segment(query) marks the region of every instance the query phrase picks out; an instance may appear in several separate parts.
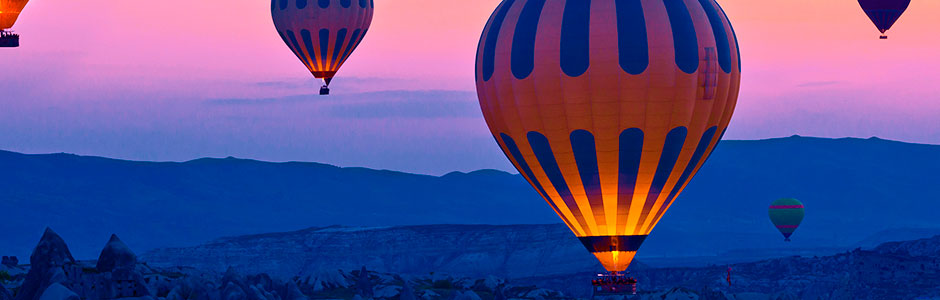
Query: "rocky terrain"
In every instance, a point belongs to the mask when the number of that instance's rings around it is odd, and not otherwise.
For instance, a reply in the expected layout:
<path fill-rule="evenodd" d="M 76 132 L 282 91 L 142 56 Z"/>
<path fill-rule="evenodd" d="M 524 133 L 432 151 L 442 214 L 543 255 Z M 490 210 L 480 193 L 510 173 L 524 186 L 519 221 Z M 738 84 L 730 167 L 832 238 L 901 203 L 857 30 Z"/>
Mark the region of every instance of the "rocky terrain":
<path fill-rule="evenodd" d="M 0 269 L 0 300 L 109 300 L 114 299 L 137 300 L 296 300 L 329 299 L 394 299 L 398 300 L 443 299 L 477 300 L 486 299 L 567 299 L 559 292 L 534 287 L 509 284 L 504 280 L 493 276 L 477 279 L 457 277 L 431 272 L 423 276 L 401 275 L 371 271 L 364 267 L 354 270 L 345 270 L 324 268 L 303 270 L 286 279 L 275 278 L 265 273 L 243 273 L 232 267 L 222 272 L 184 267 L 157 268 L 139 261 L 134 253 L 116 236 L 112 235 L 96 261 L 78 261 L 73 258 L 64 239 L 48 228 L 33 251 L 28 265 L 16 264 L 13 258 L 7 257 Z"/>
<path fill-rule="evenodd" d="M 425 274 L 403 274 L 370 270 L 365 266 L 349 269 L 336 269 L 326 264 L 306 266 L 289 276 L 277 276 L 249 270 L 251 265 L 201 269 L 190 266 L 157 266 L 139 258 L 116 236 L 112 235 L 95 261 L 78 261 L 73 258 L 64 240 L 51 229 L 47 229 L 25 265 L 13 257 L 5 257 L 0 265 L 0 300 L 283 300 L 350 299 L 408 300 L 417 299 L 581 299 L 590 297 L 589 280 L 594 273 L 557 274 L 505 279 L 494 275 L 474 277 L 450 275 L 440 271 L 430 271 Z M 755 300 L 866 299 L 940 299 L 940 235 L 934 238 L 885 243 L 871 250 L 858 249 L 830 256 L 814 257 L 787 257 L 754 262 L 696 268 L 636 268 L 630 273 L 639 280 L 640 293 L 627 299 L 651 300 L 706 299 L 722 300 L 741 299 Z M 732 271 L 730 286 L 726 280 L 729 266 Z M 343 228 L 326 228 L 318 231 L 337 231 Z M 182 255 L 202 255 L 198 253 L 174 252 Z M 416 255 L 421 255 L 421 247 L 414 247 Z M 285 261 L 283 268 L 296 268 Z M 196 262 L 200 257 L 194 256 L 190 262 Z M 452 258 L 441 257 L 441 262 Z M 606 297 L 619 300 L 624 297 Z"/>
<path fill-rule="evenodd" d="M 267 273 L 277 277 L 288 277 L 304 270 L 320 268 L 333 269 L 351 269 L 366 265 L 372 270 L 417 275 L 434 272 L 473 277 L 498 276 L 505 278 L 529 277 L 533 274 L 569 274 L 596 270 L 601 267 L 593 257 L 585 254 L 584 247 L 565 226 L 552 224 L 504 226 L 480 225 L 438 225 L 364 228 L 356 227 L 339 227 L 313 228 L 299 231 L 245 236 L 219 239 L 203 245 L 192 247 L 158 249 L 144 253 L 141 257 L 151 265 L 163 267 L 188 266 L 221 272 L 230 266 L 251 272 Z"/>
<path fill-rule="evenodd" d="M 909 241 L 885 243 L 872 250 L 857 249 L 831 256 L 815 257 L 789 257 L 745 263 L 697 268 L 649 268 L 631 271 L 640 283 L 640 289 L 647 290 L 681 289 L 687 291 L 692 291 L 707 299 L 739 299 L 743 295 L 753 299 L 940 299 L 940 235 L 932 238 Z M 522 279 L 528 282 L 534 282 L 541 286 L 549 286 L 569 294 L 583 294 L 588 287 L 569 280 L 573 277 L 590 278 L 590 273 L 576 275 L 558 276 L 546 276 Z M 731 285 L 726 282 L 728 268 L 732 268 Z"/>
<path fill-rule="evenodd" d="M 577 241 L 569 241 L 562 226 L 534 225 L 523 232 L 512 226 L 438 225 L 412 227 L 356 228 L 343 227 L 315 228 L 294 232 L 225 238 L 197 247 L 162 249 L 149 252 L 143 256 L 151 265 L 166 267 L 184 265 L 220 272 L 230 265 L 253 272 L 263 272 L 283 277 L 298 273 L 312 272 L 318 267 L 350 269 L 363 264 L 380 271 L 418 277 L 433 272 L 472 277 L 498 276 L 513 284 L 530 285 L 557 291 L 574 298 L 591 295 L 589 281 L 600 268 Z M 928 299 L 940 296 L 940 235 L 934 238 L 885 243 L 868 250 L 858 249 L 825 256 L 790 256 L 753 262 L 678 268 L 652 268 L 639 262 L 631 266 L 632 275 L 640 280 L 640 291 L 659 291 L 673 295 L 686 294 L 709 298 L 747 299 Z M 729 266 L 732 270 L 732 285 L 726 282 Z M 555 252 L 531 249 L 551 249 L 551 244 L 558 248 Z M 530 234 L 539 229 L 542 235 Z"/>

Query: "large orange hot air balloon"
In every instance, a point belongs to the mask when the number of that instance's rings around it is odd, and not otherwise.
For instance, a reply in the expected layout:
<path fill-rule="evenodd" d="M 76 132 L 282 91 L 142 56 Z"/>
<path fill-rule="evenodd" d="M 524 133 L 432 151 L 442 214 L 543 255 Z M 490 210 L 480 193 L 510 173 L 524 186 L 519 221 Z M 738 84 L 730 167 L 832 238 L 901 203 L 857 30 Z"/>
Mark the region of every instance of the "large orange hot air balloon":
<path fill-rule="evenodd" d="M 362 40 L 371 24 L 374 8 L 374 0 L 272 0 L 271 7 L 273 20 L 278 33 L 286 44 L 316 78 L 322 78 L 325 83 L 319 92 L 326 96 L 329 92 L 328 86 L 336 73 Z"/>
<path fill-rule="evenodd" d="M 514 165 L 609 272 L 626 270 L 643 241 L 716 146 L 730 121 L 738 94 L 740 78 L 740 57 L 735 35 L 727 16 L 714 0 L 503 0 L 490 18 L 483 32 L 477 52 L 476 79 L 479 101 L 486 121 L 499 145 Z"/>
<path fill-rule="evenodd" d="M 19 36 L 9 31 L 15 23 L 23 9 L 29 0 L 0 0 L 0 47 L 19 47 Z"/>

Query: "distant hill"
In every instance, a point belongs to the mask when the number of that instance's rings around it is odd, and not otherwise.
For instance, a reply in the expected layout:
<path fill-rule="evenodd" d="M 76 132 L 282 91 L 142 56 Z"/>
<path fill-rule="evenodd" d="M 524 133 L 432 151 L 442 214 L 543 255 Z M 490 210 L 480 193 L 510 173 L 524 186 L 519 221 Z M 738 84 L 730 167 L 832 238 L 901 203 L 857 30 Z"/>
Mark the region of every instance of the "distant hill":
<path fill-rule="evenodd" d="M 201 159 L 185 162 L 139 162 L 61 154 L 29 155 L 0 151 L 0 254 L 26 256 L 45 226 L 57 228 L 78 258 L 96 257 L 102 237 L 114 233 L 128 237 L 126 244 L 142 251 L 157 248 L 196 245 L 219 237 L 286 231 L 339 224 L 351 226 L 386 226 L 440 224 L 553 224 L 559 220 L 519 175 L 490 170 L 434 176 L 296 162 L 274 163 L 240 159 Z M 720 256 L 743 248 L 775 254 L 782 250 L 819 249 L 820 254 L 831 253 L 833 247 L 848 247 L 879 232 L 897 228 L 940 228 L 935 212 L 940 210 L 940 174 L 940 146 L 915 144 L 875 139 L 827 139 L 795 137 L 753 141 L 724 141 L 643 246 L 640 255 L 649 262 L 669 258 Z M 767 204 L 779 197 L 799 197 L 807 206 L 807 216 L 791 243 L 785 243 L 767 220 Z"/>
<path fill-rule="evenodd" d="M 940 235 L 929 238 L 906 241 L 889 242 L 879 245 L 873 251 L 884 254 L 893 254 L 923 257 L 928 257 L 940 259 Z"/>
<path fill-rule="evenodd" d="M 881 245 L 885 243 L 903 241 L 913 240 L 940 235 L 940 228 L 895 228 L 891 229 L 887 229 L 871 235 L 871 236 L 859 242 L 855 245 L 864 249 L 870 249 Z"/>

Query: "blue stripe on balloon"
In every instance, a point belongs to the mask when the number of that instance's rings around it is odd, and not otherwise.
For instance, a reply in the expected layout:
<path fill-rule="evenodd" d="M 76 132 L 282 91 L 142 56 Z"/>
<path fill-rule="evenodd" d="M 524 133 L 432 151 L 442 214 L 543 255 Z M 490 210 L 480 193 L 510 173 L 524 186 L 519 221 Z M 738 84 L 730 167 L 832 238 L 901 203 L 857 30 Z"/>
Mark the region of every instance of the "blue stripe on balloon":
<path fill-rule="evenodd" d="M 306 0 L 296 0 L 296 5 L 297 9 L 304 9 L 307 5 L 308 1 Z"/>
<path fill-rule="evenodd" d="M 337 31 L 337 35 L 333 50 L 333 53 L 331 63 L 333 64 L 332 68 L 338 68 L 339 64 L 338 58 L 345 40 L 346 35 L 348 30 L 345 28 L 343 28 Z"/>
<path fill-rule="evenodd" d="M 529 0 L 524 5 L 515 28 L 512 45 L 511 56 L 511 70 L 515 78 L 519 79 L 523 79 L 529 76 L 532 72 L 534 68 L 534 51 L 536 35 L 541 13 L 546 0 Z"/>
<path fill-rule="evenodd" d="M 368 4 L 367 0 L 359 0 L 358 2 L 360 7 L 362 8 L 366 8 Z"/>
<path fill-rule="evenodd" d="M 538 161 L 553 187 L 573 214 L 578 223 L 582 225 L 587 225 L 573 196 L 566 182 L 557 162 L 549 143 L 548 139 L 543 135 L 535 131 L 531 131 L 527 134 L 527 138 Z M 588 229 L 586 226 L 584 229 Z"/>
<path fill-rule="evenodd" d="M 286 0 L 280 0 L 279 5 L 280 10 L 284 10 L 286 9 L 288 5 L 288 1 Z"/>
<path fill-rule="evenodd" d="M 271 8 L 272 12 L 275 10 L 276 6 L 276 0 L 271 0 Z"/>
<path fill-rule="evenodd" d="M 731 56 L 729 43 L 730 43 L 727 33 L 725 30 L 724 23 L 721 17 L 715 7 L 712 0 L 698 0 L 704 9 L 711 25 L 717 46 L 717 52 L 720 66 L 725 73 L 731 73 Z"/>
<path fill-rule="evenodd" d="M 500 136 L 504 144 L 509 151 L 508 155 L 518 164 L 520 169 L 526 176 L 541 195 L 566 223 L 570 224 L 560 212 L 560 211 L 553 201 L 550 201 L 548 195 L 542 186 L 537 180 L 529 165 L 527 164 L 517 145 L 512 138 L 502 132 Z"/>
<path fill-rule="evenodd" d="M 717 127 L 713 126 L 706 130 L 702 136 L 688 164 L 670 193 L 667 197 L 665 203 L 660 208 L 655 216 L 657 219 L 661 218 L 668 206 L 674 201 L 682 187 L 690 178 L 693 172 L 703 157 L 717 130 Z"/>
<path fill-rule="evenodd" d="M 642 4 L 640 0 L 616 0 L 616 6 L 619 52 L 619 63 L 622 69 L 629 74 L 636 75 L 643 73 L 649 67 L 649 52 L 648 39 L 645 16 L 643 10 Z"/>
<path fill-rule="evenodd" d="M 299 51 L 300 50 L 291 45 L 291 43 L 284 34 L 279 31 L 278 33 L 280 37 L 281 37 L 283 41 L 288 47 L 305 65 L 306 66 L 307 64 L 305 59 Z"/>
<path fill-rule="evenodd" d="M 589 67 L 589 59 L 590 51 L 589 47 L 590 25 L 590 15 L 591 0 L 579 0 L 577 1 L 567 1 L 564 10 L 561 28 L 560 51 L 560 65 L 564 73 L 569 76 L 576 77 L 585 73 Z"/>
<path fill-rule="evenodd" d="M 717 6 L 719 11 L 724 18 L 725 20 L 729 20 L 727 24 L 730 29 L 731 27 L 731 31 L 733 38 L 735 47 L 737 52 L 738 70 L 740 73 L 741 71 L 741 63 L 740 46 L 735 32 L 733 26 L 730 21 L 726 14 L 720 5 L 716 1 L 715 4 Z"/>
<path fill-rule="evenodd" d="M 491 24 L 488 30 L 483 50 L 483 68 L 482 73 L 483 77 L 483 81 L 488 81 L 493 75 L 495 67 L 495 52 L 501 27 L 511 6 L 514 4 L 515 0 L 506 0 L 496 11 Z"/>
<path fill-rule="evenodd" d="M 575 130 L 570 135 L 571 144 L 583 187 L 593 212 L 604 210 L 600 178 L 595 141 L 593 134 L 586 130 Z M 606 224 L 605 216 L 602 214 L 596 216 L 598 224 Z"/>
<path fill-rule="evenodd" d="M 361 29 L 356 29 L 350 37 L 349 41 L 341 57 L 341 61 L 345 61 L 348 57 L 354 46 L 359 40 L 359 35 L 361 31 Z"/>
<path fill-rule="evenodd" d="M 618 185 L 618 202 L 617 207 L 622 207 L 627 208 L 631 206 L 639 173 L 644 140 L 644 134 L 642 130 L 638 128 L 631 128 L 621 132 L 619 139 Z"/>
<path fill-rule="evenodd" d="M 304 29 L 301 32 L 301 36 L 307 51 L 308 56 L 309 64 L 311 68 L 315 68 L 315 65 L 319 66 L 318 65 L 317 61 L 314 57 L 316 54 L 314 46 L 312 40 L 311 34 L 308 30 Z"/>
<path fill-rule="evenodd" d="M 318 3 L 321 8 L 328 8 L 330 4 L 330 0 L 319 0 Z"/>
<path fill-rule="evenodd" d="M 325 61 L 327 57 L 330 34 L 329 30 L 324 28 L 319 30 L 320 58 L 323 64 L 322 66 L 324 69 L 328 68 Z"/>
<path fill-rule="evenodd" d="M 666 7 L 673 33 L 675 53 L 675 60 L 678 67 L 684 72 L 690 74 L 694 73 L 698 68 L 699 63 L 697 35 L 696 34 L 694 24 L 688 9 L 683 0 L 663 0 Z"/>
<path fill-rule="evenodd" d="M 303 51 L 296 38 L 294 32 L 287 30 L 287 35 L 295 49 L 298 55 L 301 59 L 308 67 L 312 67 L 313 62 L 310 58 L 303 55 Z M 309 40 L 310 34 L 309 36 L 309 31 L 305 30 L 301 30 L 301 34 L 305 41 Z M 308 54 L 312 48 L 308 41 Z M 303 34 L 306 33 L 306 35 Z"/>
<path fill-rule="evenodd" d="M 351 5 L 351 0 L 341 0 L 340 3 L 344 8 L 349 8 Z"/>
<path fill-rule="evenodd" d="M 664 188 L 674 168 L 680 154 L 688 132 L 687 127 L 676 127 L 667 134 L 661 155 L 645 202 L 639 220 L 638 226 L 642 226 L 646 221 L 653 206 L 658 199 Z"/>

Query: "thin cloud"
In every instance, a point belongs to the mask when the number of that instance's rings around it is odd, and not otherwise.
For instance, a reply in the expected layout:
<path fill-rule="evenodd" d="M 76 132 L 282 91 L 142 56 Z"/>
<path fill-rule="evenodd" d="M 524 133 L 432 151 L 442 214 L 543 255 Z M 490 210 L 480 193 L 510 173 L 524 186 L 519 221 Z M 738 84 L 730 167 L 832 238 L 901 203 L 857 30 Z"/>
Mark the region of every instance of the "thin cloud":
<path fill-rule="evenodd" d="M 478 118 L 482 117 L 475 93 L 467 91 L 446 91 L 442 90 L 420 91 L 412 91 L 402 90 L 346 94 L 336 94 L 326 97 L 312 94 L 265 98 L 226 98 L 206 100 L 205 103 L 209 105 L 235 106 L 246 105 L 283 105 L 316 104 L 319 108 L 319 114 L 330 117 L 342 119 L 381 119 L 394 118 L 417 119 L 452 118 Z"/>
<path fill-rule="evenodd" d="M 296 95 L 283 97 L 269 98 L 228 98 L 210 99 L 203 102 L 209 105 L 267 105 L 290 104 L 308 103 L 313 102 L 317 102 L 321 99 L 318 99 L 319 95 L 310 94 L 306 95 Z"/>
<path fill-rule="evenodd" d="M 450 118 L 477 118 L 482 116 L 479 107 L 475 93 L 466 91 L 429 90 L 431 91 L 386 91 L 357 94 L 342 98 L 338 101 L 332 102 L 323 110 L 326 115 L 338 118 L 363 119 L 377 119 L 394 118 L 417 119 Z"/>
<path fill-rule="evenodd" d="M 797 87 L 817 87 L 824 86 L 839 85 L 845 83 L 844 81 L 811 81 L 813 82 L 808 82 L 797 85 Z"/>

